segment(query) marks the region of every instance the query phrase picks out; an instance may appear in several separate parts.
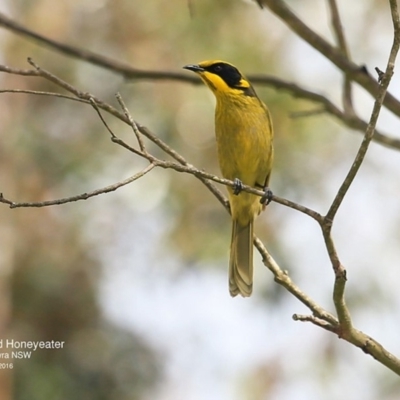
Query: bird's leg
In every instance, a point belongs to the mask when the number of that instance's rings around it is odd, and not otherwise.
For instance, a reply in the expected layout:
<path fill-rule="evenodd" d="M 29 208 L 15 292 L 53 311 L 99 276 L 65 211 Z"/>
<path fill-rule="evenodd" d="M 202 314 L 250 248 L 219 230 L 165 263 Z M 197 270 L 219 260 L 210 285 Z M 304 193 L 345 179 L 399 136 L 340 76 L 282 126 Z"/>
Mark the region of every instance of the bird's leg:
<path fill-rule="evenodd" d="M 234 179 L 233 194 L 238 196 L 243 189 L 243 183 L 237 178 Z"/>
<path fill-rule="evenodd" d="M 264 195 L 261 197 L 260 202 L 264 207 L 268 205 L 271 201 L 273 197 L 273 193 L 269 187 L 265 187 L 263 188 L 264 192 Z"/>

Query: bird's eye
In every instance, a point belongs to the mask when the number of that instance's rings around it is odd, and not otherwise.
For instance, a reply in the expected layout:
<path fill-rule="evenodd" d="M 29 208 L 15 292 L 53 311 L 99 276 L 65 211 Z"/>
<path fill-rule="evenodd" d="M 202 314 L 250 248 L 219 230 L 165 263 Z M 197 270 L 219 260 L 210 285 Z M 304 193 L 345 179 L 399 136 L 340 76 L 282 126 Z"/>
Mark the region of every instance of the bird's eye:
<path fill-rule="evenodd" d="M 221 65 L 218 65 L 214 66 L 214 71 L 216 72 L 220 72 L 222 70 L 222 66 Z"/>

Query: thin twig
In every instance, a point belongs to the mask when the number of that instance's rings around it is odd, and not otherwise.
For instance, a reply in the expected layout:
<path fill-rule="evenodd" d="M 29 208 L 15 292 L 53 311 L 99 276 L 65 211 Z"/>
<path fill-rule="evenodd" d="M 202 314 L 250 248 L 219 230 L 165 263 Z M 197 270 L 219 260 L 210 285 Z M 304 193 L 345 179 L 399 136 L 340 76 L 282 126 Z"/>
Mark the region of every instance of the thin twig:
<path fill-rule="evenodd" d="M 2 193 L 0 193 L 0 203 L 8 204 L 10 208 L 33 207 L 44 207 L 56 205 L 60 205 L 81 200 L 86 200 L 89 198 L 102 194 L 114 191 L 125 185 L 129 184 L 138 179 L 142 177 L 152 170 L 156 166 L 153 164 L 151 164 L 145 168 L 141 171 L 126 179 L 120 182 L 87 193 L 83 193 L 78 195 L 65 198 L 40 202 L 18 202 L 12 201 L 4 197 Z"/>
<path fill-rule="evenodd" d="M 66 95 L 54 92 L 39 91 L 22 89 L 1 89 L 0 93 L 4 93 L 23 94 L 35 95 L 44 96 L 48 96 L 61 98 L 79 102 L 84 103 L 88 103 L 88 101 L 71 96 Z"/>
<path fill-rule="evenodd" d="M 400 360 L 387 351 L 379 342 L 360 331 L 353 329 L 350 336 L 346 336 L 342 335 L 340 326 L 330 323 L 314 315 L 306 315 L 294 314 L 292 318 L 296 321 L 309 322 L 326 330 L 336 334 L 341 338 L 360 348 L 364 353 L 368 354 L 394 372 L 398 375 L 400 375 Z"/>
<path fill-rule="evenodd" d="M 107 130 L 110 134 L 113 139 L 117 137 L 116 136 L 111 129 L 103 117 L 98 106 L 97 105 L 95 99 L 92 97 L 90 97 L 89 102 L 95 110 L 97 113 L 101 121 Z"/>
<path fill-rule="evenodd" d="M 136 122 L 134 121 L 121 96 L 118 92 L 116 96 L 116 97 L 125 115 L 129 122 L 130 127 L 131 126 L 134 133 L 138 142 L 140 149 L 143 153 L 147 153 L 144 142 L 142 139 L 142 137 L 141 133 L 138 128 Z"/>
<path fill-rule="evenodd" d="M 294 321 L 309 322 L 313 323 L 313 324 L 331 332 L 336 333 L 337 333 L 337 325 L 332 325 L 332 324 L 313 315 L 308 315 L 294 314 L 292 317 Z"/>
<path fill-rule="evenodd" d="M 330 10 L 331 14 L 331 21 L 335 35 L 336 40 L 339 48 L 342 52 L 343 56 L 350 60 L 350 55 L 346 41 L 343 28 L 340 17 L 339 11 L 337 5 L 336 0 L 328 0 Z M 342 95 L 344 109 L 347 114 L 351 115 L 355 115 L 352 98 L 352 94 L 351 79 L 349 75 L 345 73 L 344 76 L 344 80 L 343 97 Z"/>
<path fill-rule="evenodd" d="M 3 72 L 16 75 L 29 76 L 40 76 L 40 73 L 36 70 L 26 69 L 22 69 L 12 68 L 4 65 L 0 65 L 0 71 Z"/>

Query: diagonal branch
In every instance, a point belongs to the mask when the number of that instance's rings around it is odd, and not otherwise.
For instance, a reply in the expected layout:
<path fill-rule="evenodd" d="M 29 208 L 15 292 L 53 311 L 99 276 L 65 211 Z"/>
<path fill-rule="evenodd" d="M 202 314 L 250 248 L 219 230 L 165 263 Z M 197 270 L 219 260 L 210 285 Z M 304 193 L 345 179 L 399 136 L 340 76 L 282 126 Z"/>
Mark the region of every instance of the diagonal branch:
<path fill-rule="evenodd" d="M 375 129 L 387 91 L 389 85 L 394 72 L 395 62 L 399 48 L 400 37 L 399 39 L 397 32 L 398 27 L 395 26 L 395 36 L 384 76 L 382 78 L 379 90 L 365 134 L 364 138 L 358 152 L 352 165 L 333 202 L 327 214 L 326 218 L 332 221 L 348 190 L 361 166 L 373 137 Z"/>
<path fill-rule="evenodd" d="M 380 84 L 369 74 L 364 66 L 359 66 L 349 60 L 343 55 L 341 51 L 330 44 L 323 38 L 311 29 L 289 9 L 283 0 L 259 0 L 265 6 L 266 6 L 275 14 L 296 34 L 328 59 L 346 74 L 351 79 L 356 82 L 361 86 L 375 98 L 379 95 Z M 400 116 L 400 101 L 396 99 L 393 95 L 387 93 L 384 101 L 384 105 L 397 116 Z"/>
<path fill-rule="evenodd" d="M 32 39 L 41 44 L 70 56 L 77 58 L 119 73 L 128 79 L 145 79 L 150 78 L 153 80 L 161 80 L 166 79 L 193 82 L 194 78 L 182 73 L 159 71 L 149 71 L 132 68 L 129 64 L 118 61 L 95 53 L 84 49 L 66 44 L 50 39 L 31 30 L 11 19 L 2 13 L 0 13 L 0 26 L 8 29 L 13 32 L 29 39 Z"/>
<path fill-rule="evenodd" d="M 368 125 L 369 124 L 354 114 L 347 113 L 341 110 L 333 103 L 329 99 L 322 95 L 303 88 L 294 83 L 284 81 L 280 79 L 271 76 L 256 74 L 258 75 L 252 75 L 251 82 L 272 87 L 278 90 L 283 90 L 289 93 L 294 97 L 305 99 L 320 105 L 322 106 L 322 111 L 324 111 L 335 117 L 349 127 L 364 133 Z M 374 141 L 391 148 L 400 149 L 400 139 L 398 139 L 380 131 L 375 130 Z"/>
<path fill-rule="evenodd" d="M 337 5 L 336 0 L 328 0 L 331 16 L 331 21 L 338 46 L 342 53 L 346 58 L 350 60 L 350 55 L 346 41 L 343 28 L 340 17 L 340 14 Z M 343 102 L 343 106 L 346 114 L 353 115 L 355 114 L 352 99 L 352 93 L 351 80 L 349 76 L 345 73 L 344 79 L 343 96 L 342 95 Z"/>
<path fill-rule="evenodd" d="M 307 295 L 303 292 L 295 285 L 293 283 L 287 271 L 282 270 L 278 264 L 269 253 L 259 238 L 255 238 L 254 243 L 262 257 L 263 262 L 266 266 L 273 274 L 276 282 L 282 286 L 314 313 L 313 314 L 326 321 L 330 324 L 335 326 L 339 325 L 337 319 L 331 314 L 326 311 Z"/>

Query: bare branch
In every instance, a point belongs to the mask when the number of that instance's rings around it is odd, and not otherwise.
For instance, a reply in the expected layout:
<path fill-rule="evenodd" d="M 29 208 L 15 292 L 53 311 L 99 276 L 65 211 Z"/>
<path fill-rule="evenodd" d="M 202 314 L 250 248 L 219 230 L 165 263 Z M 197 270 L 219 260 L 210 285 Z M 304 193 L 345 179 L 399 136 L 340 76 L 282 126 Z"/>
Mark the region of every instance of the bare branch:
<path fill-rule="evenodd" d="M 131 183 L 136 180 L 142 177 L 152 170 L 155 166 L 153 163 L 146 167 L 146 168 L 132 176 L 122 181 L 91 192 L 85 193 L 78 195 L 60 199 L 40 202 L 16 202 L 8 199 L 4 197 L 2 193 L 0 193 L 0 203 L 8 204 L 10 208 L 35 207 L 44 207 L 56 205 L 60 205 L 81 200 L 86 200 L 89 198 L 102 194 L 114 191 L 121 187 Z"/>
<path fill-rule="evenodd" d="M 327 214 L 328 220 L 333 220 L 334 217 L 349 188 L 355 177 L 364 159 L 371 141 L 373 137 L 383 102 L 387 93 L 387 89 L 391 80 L 394 70 L 394 66 L 399 47 L 398 39 L 395 37 L 385 73 L 376 99 L 374 105 L 370 120 L 368 124 L 364 138 L 359 150 L 351 167 L 333 202 Z"/>
<path fill-rule="evenodd" d="M 113 140 L 117 138 L 103 117 L 98 107 L 94 98 L 92 97 L 89 98 L 89 103 L 90 103 L 97 113 L 101 121 L 107 130 L 110 134 Z"/>
<path fill-rule="evenodd" d="M 331 14 L 331 21 L 335 35 L 339 48 L 342 52 L 343 56 L 350 60 L 350 54 L 347 45 L 342 24 L 341 21 L 339 11 L 337 5 L 336 0 L 328 0 L 330 10 Z M 351 80 L 347 73 L 344 77 L 343 100 L 343 106 L 346 113 L 350 115 L 355 115 L 352 99 L 352 95 Z"/>
<path fill-rule="evenodd" d="M 31 57 L 28 57 L 27 62 L 35 68 L 37 75 L 43 77 L 61 87 L 70 92 L 74 94 L 78 97 L 85 100 L 90 101 L 90 94 L 79 91 L 69 84 L 48 71 L 44 69 L 43 69 L 36 64 Z"/>
<path fill-rule="evenodd" d="M 88 101 L 74 97 L 54 92 L 37 91 L 33 90 L 11 89 L 2 89 L 4 90 L 0 90 L 0 93 L 6 93 L 23 94 L 27 94 L 43 96 L 48 96 L 61 98 L 84 103 L 88 103 Z"/>
<path fill-rule="evenodd" d="M 292 317 L 294 321 L 310 322 L 317 326 L 334 333 L 338 333 L 337 332 L 336 326 L 333 325 L 328 322 L 317 317 L 313 315 L 308 315 L 294 314 Z"/>
<path fill-rule="evenodd" d="M 116 97 L 123 110 L 125 115 L 129 122 L 129 124 L 132 128 L 135 135 L 137 139 L 140 149 L 143 153 L 147 153 L 144 142 L 142 139 L 141 134 L 139 130 L 135 121 L 134 121 L 121 96 L 118 92 L 116 96 Z"/>
<path fill-rule="evenodd" d="M 380 343 L 360 331 L 353 329 L 351 336 L 343 336 L 341 332 L 341 328 L 313 315 L 306 315 L 294 314 L 292 318 L 296 321 L 309 322 L 326 330 L 336 334 L 341 338 L 358 347 L 365 353 L 370 355 L 398 375 L 400 375 L 400 360 L 387 351 Z"/>
<path fill-rule="evenodd" d="M 40 76 L 40 73 L 36 70 L 32 70 L 22 69 L 12 68 L 4 65 L 0 65 L 0 71 L 3 72 L 11 74 L 26 76 Z"/>
<path fill-rule="evenodd" d="M 257 75 L 249 75 L 251 82 L 256 84 L 265 85 L 272 87 L 278 90 L 283 90 L 288 92 L 294 97 L 308 100 L 321 105 L 324 111 L 335 117 L 349 127 L 360 132 L 365 133 L 368 123 L 359 118 L 354 114 L 342 111 L 333 103 L 329 99 L 322 95 L 303 88 L 294 83 L 289 82 L 267 75 L 255 74 Z M 400 140 L 380 131 L 375 130 L 374 141 L 390 148 L 400 149 Z"/>
<path fill-rule="evenodd" d="M 283 0 L 260 0 L 264 6 L 266 6 L 284 22 L 295 33 L 328 59 L 341 70 L 350 78 L 361 86 L 375 98 L 377 97 L 380 90 L 380 86 L 377 81 L 373 79 L 364 66 L 358 66 L 346 58 L 339 49 L 335 48 L 319 35 L 311 29 L 290 10 Z M 389 93 L 387 93 L 384 101 L 384 105 L 397 116 L 400 116 L 400 101 Z"/>
<path fill-rule="evenodd" d="M 128 79 L 146 79 L 151 78 L 152 80 L 167 79 L 185 81 L 189 82 L 193 81 L 193 77 L 180 73 L 160 71 L 153 71 L 151 72 L 143 70 L 135 69 L 129 65 L 92 52 L 87 50 L 61 43 L 48 38 L 28 29 L 15 21 L 0 13 L 0 25 L 12 31 L 29 39 L 33 39 L 37 42 L 41 44 L 71 56 L 94 64 L 119 73 Z"/>

